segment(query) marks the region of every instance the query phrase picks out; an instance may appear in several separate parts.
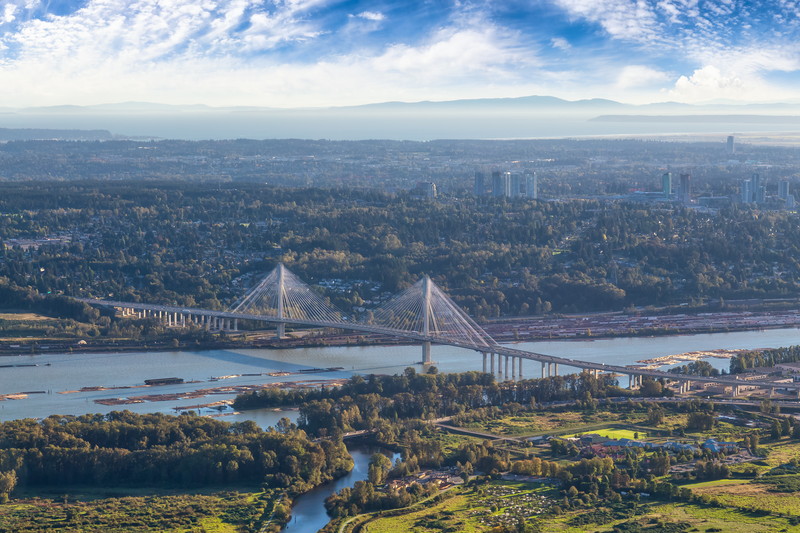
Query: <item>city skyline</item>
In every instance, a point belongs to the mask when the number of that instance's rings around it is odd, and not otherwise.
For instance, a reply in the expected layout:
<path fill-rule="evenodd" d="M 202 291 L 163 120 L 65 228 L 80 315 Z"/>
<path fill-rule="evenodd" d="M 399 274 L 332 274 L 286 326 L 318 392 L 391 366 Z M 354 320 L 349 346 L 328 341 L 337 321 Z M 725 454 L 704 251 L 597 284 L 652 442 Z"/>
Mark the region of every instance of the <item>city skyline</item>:
<path fill-rule="evenodd" d="M 582 0 L 551 0 L 543 2 L 333 2 L 321 0 L 252 1 L 244 0 L 212 2 L 139 0 L 10 0 L 0 10 L 0 94 L 5 106 L 86 105 L 130 101 L 220 106 L 315 107 L 356 105 L 379 102 L 515 97 L 542 93 L 567 99 L 606 98 L 634 104 L 668 101 L 695 103 L 714 101 L 759 102 L 798 102 L 795 86 L 800 68 L 797 43 L 800 5 L 778 0 L 753 4 L 741 1 L 613 0 L 599 3 Z"/>

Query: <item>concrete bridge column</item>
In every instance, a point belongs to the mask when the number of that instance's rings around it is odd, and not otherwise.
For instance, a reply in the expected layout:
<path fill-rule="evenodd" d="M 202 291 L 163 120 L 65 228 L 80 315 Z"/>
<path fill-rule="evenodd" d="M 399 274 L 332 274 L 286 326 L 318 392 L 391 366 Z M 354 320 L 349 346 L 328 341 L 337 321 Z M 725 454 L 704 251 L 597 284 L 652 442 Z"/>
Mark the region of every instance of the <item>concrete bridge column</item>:
<path fill-rule="evenodd" d="M 171 313 L 167 313 L 166 316 L 166 323 L 167 327 L 172 327 L 172 315 Z"/>
<path fill-rule="evenodd" d="M 769 392 L 769 398 L 774 398 L 775 394 L 775 387 L 770 387 Z"/>
<path fill-rule="evenodd" d="M 429 365 L 432 363 L 431 356 L 431 342 L 424 342 L 422 346 L 422 361 L 423 365 Z"/>
<path fill-rule="evenodd" d="M 233 319 L 233 330 L 237 332 L 239 331 L 238 326 L 238 319 Z"/>
<path fill-rule="evenodd" d="M 547 377 L 546 372 L 546 363 L 544 362 L 541 363 L 542 369 L 542 376 L 540 377 L 544 378 Z"/>
<path fill-rule="evenodd" d="M 483 373 L 487 373 L 487 353 L 485 352 L 481 352 L 482 354 L 482 365 Z"/>
<path fill-rule="evenodd" d="M 740 392 L 739 390 L 739 386 L 737 385 L 732 385 L 731 388 L 731 397 L 734 398 L 738 396 Z"/>
<path fill-rule="evenodd" d="M 554 376 L 558 376 L 559 371 L 558 364 L 559 363 L 554 363 Z"/>
<path fill-rule="evenodd" d="M 490 364 L 490 372 L 494 377 L 495 371 L 494 353 L 490 352 L 489 354 Z"/>
<path fill-rule="evenodd" d="M 517 380 L 516 369 L 516 360 L 512 356 L 511 361 L 511 373 L 512 381 L 516 381 Z"/>
<path fill-rule="evenodd" d="M 204 327 L 206 331 L 210 331 L 211 325 L 211 321 L 209 316 L 205 315 L 204 314 L 203 319 Z"/>
<path fill-rule="evenodd" d="M 522 367 L 523 359 L 523 358 L 519 357 L 521 358 L 518 358 L 518 363 L 519 367 L 518 372 L 518 377 L 521 381 L 523 377 Z"/>
<path fill-rule="evenodd" d="M 186 326 L 186 316 L 185 314 L 181 314 L 181 327 L 185 328 Z"/>
<path fill-rule="evenodd" d="M 509 356 L 505 355 L 507 356 L 504 356 L 504 374 L 503 376 L 505 382 L 509 379 Z"/>

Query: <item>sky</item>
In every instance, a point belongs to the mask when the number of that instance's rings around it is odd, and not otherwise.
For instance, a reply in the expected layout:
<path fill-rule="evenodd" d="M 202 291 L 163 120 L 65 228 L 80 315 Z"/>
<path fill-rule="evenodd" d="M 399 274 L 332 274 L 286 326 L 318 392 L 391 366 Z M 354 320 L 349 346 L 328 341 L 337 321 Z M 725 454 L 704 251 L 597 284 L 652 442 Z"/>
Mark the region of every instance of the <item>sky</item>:
<path fill-rule="evenodd" d="M 566 99 L 605 98 L 636 104 L 670 101 L 800 102 L 800 0 L 508 0 L 486 1 L 456 0 L 401 1 L 389 0 L 0 0 L 0 107 L 100 104 L 131 101 L 219 106 L 308 107 L 346 106 L 389 101 L 416 101 L 551 95 Z"/>

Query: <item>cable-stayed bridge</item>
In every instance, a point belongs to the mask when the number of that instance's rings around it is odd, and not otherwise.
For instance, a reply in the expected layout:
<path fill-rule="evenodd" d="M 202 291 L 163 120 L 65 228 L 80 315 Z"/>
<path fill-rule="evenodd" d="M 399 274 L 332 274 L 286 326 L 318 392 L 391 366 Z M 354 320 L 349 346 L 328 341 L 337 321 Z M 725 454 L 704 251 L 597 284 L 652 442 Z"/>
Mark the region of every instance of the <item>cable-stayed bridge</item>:
<path fill-rule="evenodd" d="M 426 276 L 369 313 L 367 317 L 358 321 L 349 318 L 286 268 L 280 264 L 229 310 L 221 311 L 165 305 L 90 299 L 78 299 L 92 305 L 117 308 L 124 316 L 158 319 L 169 327 L 196 327 L 216 331 L 238 331 L 239 320 L 276 324 L 278 338 L 284 337 L 286 324 L 310 327 L 339 329 L 397 337 L 422 343 L 422 364 L 431 364 L 431 344 L 450 345 L 480 352 L 483 358 L 483 371 L 497 375 L 502 379 L 522 379 L 524 360 L 541 362 L 541 377 L 557 375 L 559 365 L 588 370 L 597 375 L 602 372 L 628 375 L 630 387 L 639 387 L 643 376 L 665 379 L 679 383 L 680 392 L 689 392 L 692 383 L 717 383 L 731 386 L 731 395 L 736 396 L 742 386 L 765 388 L 772 393 L 779 387 L 800 394 L 800 383 L 779 383 L 763 380 L 744 381 L 732 376 L 707 377 L 578 360 L 526 351 L 500 345 L 460 308 Z"/>

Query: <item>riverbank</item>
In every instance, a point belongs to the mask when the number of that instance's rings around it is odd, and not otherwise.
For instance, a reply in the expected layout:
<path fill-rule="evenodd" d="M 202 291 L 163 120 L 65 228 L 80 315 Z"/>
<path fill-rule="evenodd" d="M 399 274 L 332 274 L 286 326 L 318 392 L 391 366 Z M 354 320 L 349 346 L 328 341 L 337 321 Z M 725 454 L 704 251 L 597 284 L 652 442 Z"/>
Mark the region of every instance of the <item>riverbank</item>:
<path fill-rule="evenodd" d="M 658 311 L 628 313 L 618 312 L 497 319 L 481 325 L 492 338 L 502 343 L 562 340 L 604 339 L 630 337 L 651 337 L 766 330 L 800 327 L 800 309 L 725 311 L 689 313 L 676 313 L 671 309 Z M 41 338 L 0 340 L 0 356 L 19 356 L 49 353 L 114 353 L 175 350 L 263 349 L 317 348 L 359 346 L 400 346 L 416 344 L 405 339 L 388 337 L 383 335 L 355 334 L 324 335 L 320 333 L 290 332 L 285 339 L 275 339 L 270 331 L 253 332 L 225 332 L 208 339 L 183 341 L 168 336 L 141 340 L 129 340 L 96 338 L 75 340 Z"/>

